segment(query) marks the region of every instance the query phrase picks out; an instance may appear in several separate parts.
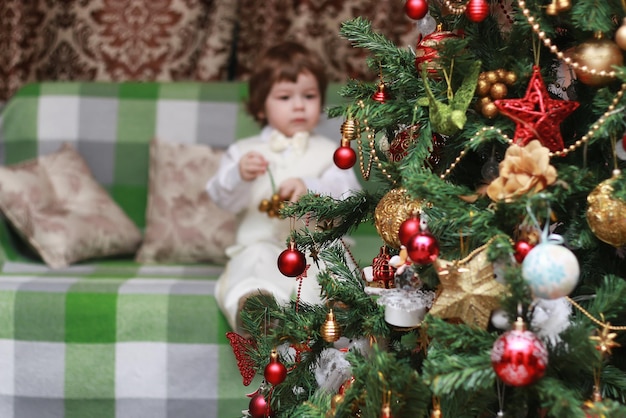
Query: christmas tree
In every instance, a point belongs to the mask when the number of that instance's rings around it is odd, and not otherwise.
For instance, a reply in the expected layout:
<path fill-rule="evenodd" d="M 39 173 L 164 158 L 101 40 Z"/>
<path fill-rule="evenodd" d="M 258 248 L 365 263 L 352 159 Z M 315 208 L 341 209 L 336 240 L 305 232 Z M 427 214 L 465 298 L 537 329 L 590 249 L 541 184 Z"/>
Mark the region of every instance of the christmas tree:
<path fill-rule="evenodd" d="M 229 333 L 246 384 L 257 374 L 264 379 L 251 395 L 248 417 L 626 417 L 626 362 L 624 354 L 626 323 L 626 140 L 625 97 L 626 2 L 615 0 L 408 0 L 397 9 L 416 21 L 421 34 L 412 47 L 397 47 L 360 17 L 343 23 L 340 34 L 357 48 L 366 49 L 376 81 L 352 80 L 341 91 L 347 102 L 329 109 L 329 116 L 344 118 L 334 163 L 345 170 L 355 165 L 366 181 L 365 190 L 342 201 L 310 194 L 280 210 L 283 216 L 309 219 L 308 227 L 295 229 L 285 251 L 287 258 L 276 260 L 280 269 L 301 268 L 284 280 L 319 280 L 326 304 L 312 307 L 295 299 L 289 306 L 279 306 L 270 295 L 258 295 L 247 300 L 242 316 L 248 336 Z M 371 248 L 371 260 L 355 260 L 342 237 L 368 228 L 376 230 L 381 244 Z M 318 278 L 307 277 L 298 255 L 311 253 L 323 268 Z"/>

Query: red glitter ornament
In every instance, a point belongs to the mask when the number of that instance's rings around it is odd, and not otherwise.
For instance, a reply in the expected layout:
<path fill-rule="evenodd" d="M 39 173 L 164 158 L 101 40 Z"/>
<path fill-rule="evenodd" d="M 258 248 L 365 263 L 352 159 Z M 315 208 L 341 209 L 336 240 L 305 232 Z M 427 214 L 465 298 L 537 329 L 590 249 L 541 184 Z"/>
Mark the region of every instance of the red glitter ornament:
<path fill-rule="evenodd" d="M 548 91 L 543 80 L 538 66 L 533 66 L 533 73 L 524 98 L 518 99 L 501 99 L 493 101 L 501 113 L 516 122 L 516 129 L 513 143 L 523 146 L 535 139 L 539 140 L 541 144 L 553 152 L 557 152 L 563 150 L 565 146 L 560 131 L 560 123 L 579 107 L 579 103 L 574 101 L 558 100 L 550 98 Z"/>
<path fill-rule="evenodd" d="M 255 348 L 257 343 L 252 339 L 248 339 L 234 332 L 227 332 L 226 335 L 229 341 L 237 362 L 238 367 L 242 376 L 244 386 L 249 386 L 256 374 L 255 364 L 250 356 L 249 351 Z"/>
<path fill-rule="evenodd" d="M 437 239 L 430 233 L 425 231 L 421 231 L 413 236 L 408 240 L 406 247 L 409 258 L 415 263 L 422 265 L 432 263 L 439 256 L 439 245 Z"/>
<path fill-rule="evenodd" d="M 342 169 L 349 169 L 353 167 L 356 162 L 356 152 L 349 146 L 341 145 L 335 152 L 333 156 L 333 160 L 336 166 Z"/>
<path fill-rule="evenodd" d="M 425 17 L 428 12 L 428 4 L 427 0 L 407 0 L 404 7 L 406 13 L 408 17 L 415 20 L 419 20 Z"/>
<path fill-rule="evenodd" d="M 469 0 L 466 6 L 465 15 L 473 22 L 478 23 L 483 21 L 489 14 L 489 7 L 488 3 L 484 0 Z"/>
<path fill-rule="evenodd" d="M 290 277 L 296 277 L 302 275 L 306 269 L 306 258 L 304 254 L 295 247 L 295 242 L 291 241 L 288 248 L 279 255 L 277 263 L 278 268 L 283 275 Z"/>
<path fill-rule="evenodd" d="M 277 385 L 283 382 L 287 375 L 287 368 L 282 364 L 278 358 L 278 354 L 276 350 L 272 350 L 270 357 L 270 362 L 266 366 L 264 370 L 264 376 L 265 380 L 273 385 Z"/>
<path fill-rule="evenodd" d="M 513 329 L 501 335 L 495 342 L 491 354 L 491 360 L 494 370 L 500 379 L 506 384 L 514 386 L 526 386 L 535 382 L 543 376 L 547 367 L 548 357 L 548 352 L 541 340 L 533 333 L 527 330 L 525 324 L 521 318 L 518 318 L 514 325 Z"/>

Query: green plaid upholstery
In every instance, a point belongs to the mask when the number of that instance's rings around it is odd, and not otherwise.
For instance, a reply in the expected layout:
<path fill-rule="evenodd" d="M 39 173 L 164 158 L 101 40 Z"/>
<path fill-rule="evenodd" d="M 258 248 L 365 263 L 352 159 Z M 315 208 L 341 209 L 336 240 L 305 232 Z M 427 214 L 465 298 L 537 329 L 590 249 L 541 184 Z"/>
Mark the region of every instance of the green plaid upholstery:
<path fill-rule="evenodd" d="M 215 280 L 223 266 L 197 265 L 140 265 L 129 259 L 94 260 L 55 271 L 48 269 L 0 219 L 0 417 L 39 418 L 241 417 L 249 402 L 246 393 L 254 391 L 260 382 L 244 387 L 225 334 L 229 329 L 214 300 Z M 147 193 L 149 142 L 155 135 L 159 140 L 207 144 L 219 148 L 259 131 L 255 123 L 244 111 L 245 83 L 110 83 L 46 82 L 24 86 L 5 106 L 0 117 L 0 165 L 16 163 L 57 150 L 64 141 L 72 143 L 89 164 L 95 176 L 139 227 L 144 228 Z M 319 132 L 339 140 L 340 120 L 324 121 Z M 338 100 L 336 85 L 329 88 L 329 103 Z"/>
<path fill-rule="evenodd" d="M 69 278 L 65 277 L 2 276 L 0 283 L 0 417 L 76 417 L 239 417 L 247 405 L 246 389 L 242 384 L 233 355 L 224 334 L 227 328 L 212 296 L 214 284 L 212 280 L 161 278 L 122 279 L 111 277 Z"/>

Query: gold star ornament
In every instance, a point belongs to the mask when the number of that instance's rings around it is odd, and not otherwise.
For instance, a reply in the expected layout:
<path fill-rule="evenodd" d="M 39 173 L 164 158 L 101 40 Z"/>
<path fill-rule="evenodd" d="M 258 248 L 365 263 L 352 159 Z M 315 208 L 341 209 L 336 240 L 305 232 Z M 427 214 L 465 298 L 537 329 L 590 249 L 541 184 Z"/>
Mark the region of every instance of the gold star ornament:
<path fill-rule="evenodd" d="M 431 314 L 446 319 L 459 319 L 468 325 L 475 325 L 483 329 L 487 329 L 492 310 L 498 307 L 500 303 L 500 298 L 506 293 L 506 286 L 496 281 L 493 266 L 487 257 L 487 245 L 483 245 L 475 250 L 464 259 L 451 261 L 437 259 L 434 263 L 440 282 L 437 296 L 429 312 Z"/>
<path fill-rule="evenodd" d="M 617 337 L 617 333 L 610 332 L 610 324 L 606 323 L 602 330 L 603 331 L 596 331 L 596 335 L 589 337 L 592 341 L 596 342 L 596 349 L 604 355 L 606 354 L 611 355 L 612 353 L 612 348 L 620 347 L 620 344 L 613 340 Z"/>

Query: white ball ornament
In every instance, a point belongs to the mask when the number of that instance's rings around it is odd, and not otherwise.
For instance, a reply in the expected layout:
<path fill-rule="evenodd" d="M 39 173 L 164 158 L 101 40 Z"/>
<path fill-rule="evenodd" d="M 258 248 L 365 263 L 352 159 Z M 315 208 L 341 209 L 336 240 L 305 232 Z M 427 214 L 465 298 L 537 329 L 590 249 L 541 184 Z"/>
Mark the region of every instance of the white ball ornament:
<path fill-rule="evenodd" d="M 567 296 L 572 292 L 577 285 L 580 273 L 580 269 L 578 261 L 575 255 L 567 248 L 554 242 L 546 241 L 535 246 L 525 257 L 522 264 L 522 276 L 531 289 L 534 297 L 545 299 L 555 299 Z"/>

